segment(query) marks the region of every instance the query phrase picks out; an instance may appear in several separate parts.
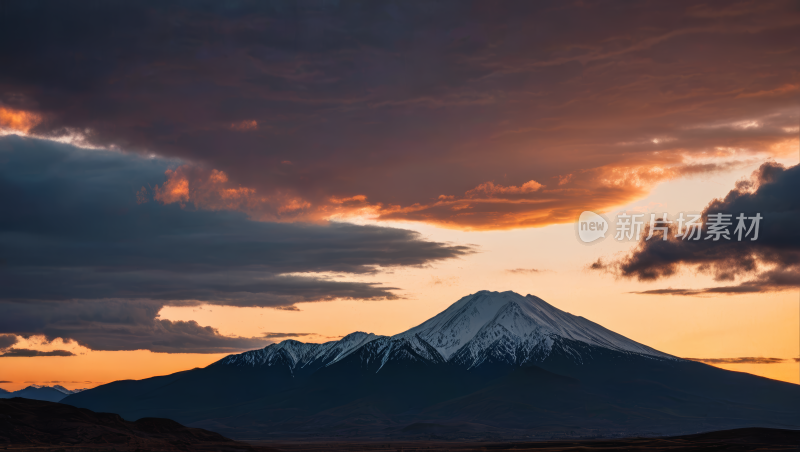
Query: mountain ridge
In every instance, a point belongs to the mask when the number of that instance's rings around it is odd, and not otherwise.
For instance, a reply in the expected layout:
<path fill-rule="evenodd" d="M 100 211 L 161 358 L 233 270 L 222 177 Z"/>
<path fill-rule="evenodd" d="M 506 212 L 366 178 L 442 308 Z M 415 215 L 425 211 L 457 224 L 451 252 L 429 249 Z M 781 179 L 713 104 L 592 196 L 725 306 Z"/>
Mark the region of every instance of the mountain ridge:
<path fill-rule="evenodd" d="M 49 386 L 33 384 L 17 391 L 12 391 L 0 390 L 0 399 L 8 399 L 16 397 L 21 397 L 34 400 L 53 402 L 58 402 L 70 395 L 84 391 L 87 389 L 82 389 L 70 390 L 60 385 Z"/>

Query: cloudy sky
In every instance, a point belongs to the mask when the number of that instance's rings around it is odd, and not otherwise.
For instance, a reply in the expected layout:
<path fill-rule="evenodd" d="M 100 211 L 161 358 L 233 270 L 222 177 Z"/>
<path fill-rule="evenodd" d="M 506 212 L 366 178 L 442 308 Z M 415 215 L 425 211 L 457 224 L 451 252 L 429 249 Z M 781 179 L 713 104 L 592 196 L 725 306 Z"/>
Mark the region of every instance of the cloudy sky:
<path fill-rule="evenodd" d="M 393 335 L 424 321 L 464 295 L 483 289 L 529 293 L 667 353 L 789 381 L 798 381 L 800 260 L 800 139 L 800 7 L 796 1 L 708 2 L 360 2 L 321 1 L 78 3 L 5 2 L 0 9 L 0 377 L 6 390 L 55 380 L 77 388 L 123 378 L 141 378 L 208 364 L 225 355 L 290 338 L 320 343 L 357 330 Z M 613 233 L 589 246 L 577 240 L 575 222 L 585 209 L 613 218 L 621 212 L 663 215 L 725 213 L 763 216 L 757 241 L 614 240 Z"/>

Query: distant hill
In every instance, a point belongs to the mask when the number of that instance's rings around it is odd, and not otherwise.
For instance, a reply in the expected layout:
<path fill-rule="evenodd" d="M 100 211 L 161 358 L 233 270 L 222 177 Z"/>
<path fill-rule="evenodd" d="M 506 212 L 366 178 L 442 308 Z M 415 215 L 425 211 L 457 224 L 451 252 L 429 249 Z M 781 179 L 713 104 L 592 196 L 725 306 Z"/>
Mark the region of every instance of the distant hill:
<path fill-rule="evenodd" d="M 289 340 L 261 349 L 227 357 L 207 367 L 139 381 L 118 381 L 66 397 L 62 402 L 99 411 L 116 412 L 131 420 L 143 417 L 169 417 L 190 426 L 208 428 L 238 439 L 413 438 L 433 435 L 440 438 L 495 440 L 564 437 L 607 437 L 662 436 L 747 427 L 800 429 L 800 386 L 680 359 L 636 342 L 584 318 L 560 310 L 534 296 L 484 291 L 465 297 L 417 327 L 392 337 L 356 332 L 339 340 L 316 345 Z"/>
<path fill-rule="evenodd" d="M 254 451 L 267 452 L 275 449 L 260 447 L 256 448 L 243 443 L 239 443 L 207 430 L 186 427 L 168 419 L 147 418 L 132 422 L 126 421 L 116 414 L 94 412 L 62 404 L 18 398 L 0 400 L 0 449 L 12 448 L 16 450 L 30 449 L 41 450 L 55 449 L 60 450 L 110 450 L 125 451 L 148 450 L 171 451 L 184 450 L 207 451 Z"/>
<path fill-rule="evenodd" d="M 36 400 L 40 400 L 54 402 L 58 402 L 60 401 L 69 395 L 83 391 L 85 389 L 69 390 L 60 385 L 50 386 L 31 385 L 21 390 L 12 392 L 0 389 L 0 399 L 18 397 Z"/>

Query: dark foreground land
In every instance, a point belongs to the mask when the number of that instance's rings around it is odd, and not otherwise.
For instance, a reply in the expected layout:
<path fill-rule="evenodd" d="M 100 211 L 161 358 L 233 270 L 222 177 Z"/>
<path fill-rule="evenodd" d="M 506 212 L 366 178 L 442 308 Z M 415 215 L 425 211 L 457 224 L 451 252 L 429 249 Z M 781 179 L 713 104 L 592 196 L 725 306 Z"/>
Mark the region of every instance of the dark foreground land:
<path fill-rule="evenodd" d="M 257 447 L 231 440 L 211 431 L 195 428 L 189 428 L 169 419 L 145 418 L 132 422 L 126 421 L 116 414 L 95 412 L 58 403 L 20 398 L 0 400 L 0 450 L 31 451 L 224 451 L 253 451 L 266 452 L 275 450 L 268 447 Z"/>
<path fill-rule="evenodd" d="M 759 428 L 747 428 L 667 438 L 636 438 L 630 439 L 518 442 L 430 441 L 298 442 L 238 442 L 207 430 L 187 427 L 169 419 L 145 418 L 132 422 L 126 421 L 116 414 L 100 413 L 63 404 L 19 398 L 0 400 L 0 450 L 31 451 L 162 451 L 323 452 L 353 451 L 358 452 L 387 451 L 460 451 L 616 451 L 789 451 L 800 450 L 800 431 Z"/>
<path fill-rule="evenodd" d="M 355 443 L 298 443 L 286 444 L 270 443 L 270 447 L 287 452 L 348 452 L 409 451 L 429 452 L 452 451 L 456 452 L 499 451 L 577 452 L 608 451 L 671 451 L 675 452 L 698 451 L 800 451 L 800 431 L 759 428 L 744 428 L 685 436 L 662 438 L 644 438 L 600 440 L 550 441 L 502 443 L 483 443 L 431 442 Z"/>

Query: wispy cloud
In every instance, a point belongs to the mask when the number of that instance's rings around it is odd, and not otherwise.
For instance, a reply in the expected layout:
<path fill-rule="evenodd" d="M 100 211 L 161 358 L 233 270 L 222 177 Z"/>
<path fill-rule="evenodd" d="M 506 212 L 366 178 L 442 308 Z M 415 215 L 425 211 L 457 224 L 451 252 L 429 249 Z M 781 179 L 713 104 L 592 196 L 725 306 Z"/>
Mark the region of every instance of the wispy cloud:
<path fill-rule="evenodd" d="M 284 333 L 272 332 L 262 333 L 262 337 L 269 339 L 284 338 L 290 338 L 310 336 L 315 336 L 315 333 Z"/>
<path fill-rule="evenodd" d="M 61 350 L 43 351 L 28 349 L 22 349 L 10 348 L 0 355 L 0 357 L 51 357 L 56 356 L 63 357 L 76 355 L 72 352 L 67 350 Z"/>
<path fill-rule="evenodd" d="M 535 274 L 545 272 L 549 272 L 550 270 L 531 268 L 518 268 L 514 269 L 507 269 L 506 271 L 507 273 L 516 274 Z"/>
<path fill-rule="evenodd" d="M 441 286 L 450 287 L 455 285 L 459 283 L 460 278 L 456 276 L 444 277 L 435 276 L 431 275 L 430 278 L 429 286 Z"/>
<path fill-rule="evenodd" d="M 779 364 L 787 361 L 787 359 L 767 357 L 739 357 L 735 358 L 683 358 L 683 359 L 711 364 Z"/>

